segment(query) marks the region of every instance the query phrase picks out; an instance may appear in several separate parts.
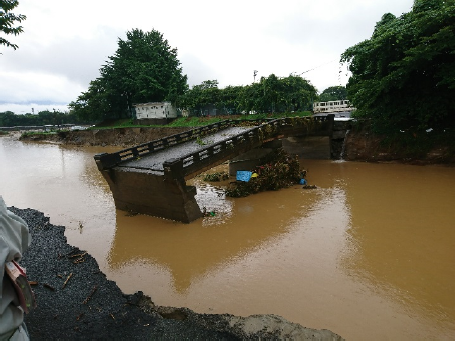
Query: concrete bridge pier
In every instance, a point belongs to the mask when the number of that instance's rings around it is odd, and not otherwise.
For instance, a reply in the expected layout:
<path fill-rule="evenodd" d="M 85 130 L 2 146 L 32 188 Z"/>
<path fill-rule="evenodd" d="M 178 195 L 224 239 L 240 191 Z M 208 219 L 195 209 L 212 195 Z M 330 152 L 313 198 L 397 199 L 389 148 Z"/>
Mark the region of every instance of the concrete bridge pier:
<path fill-rule="evenodd" d="M 196 192 L 196 188 L 192 186 L 187 186 L 183 177 L 177 177 L 169 176 L 173 171 L 163 174 L 155 174 L 151 171 L 124 167 L 115 167 L 108 170 L 100 171 L 108 183 L 112 192 L 115 203 L 117 209 L 124 210 L 130 212 L 145 214 L 180 221 L 185 223 L 189 223 L 201 217 L 202 213 L 195 199 Z"/>
<path fill-rule="evenodd" d="M 279 139 L 266 142 L 260 147 L 255 148 L 250 150 L 235 157 L 229 161 L 229 176 L 235 176 L 237 171 L 254 169 L 255 167 L 268 162 L 273 155 L 276 150 L 283 147 L 282 140 Z"/>

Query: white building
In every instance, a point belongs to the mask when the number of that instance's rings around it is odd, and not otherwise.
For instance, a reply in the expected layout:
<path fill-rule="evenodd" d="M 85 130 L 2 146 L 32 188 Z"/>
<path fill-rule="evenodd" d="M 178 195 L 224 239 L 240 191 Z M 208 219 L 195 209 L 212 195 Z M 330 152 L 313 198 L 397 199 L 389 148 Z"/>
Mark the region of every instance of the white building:
<path fill-rule="evenodd" d="M 326 113 L 341 112 L 352 111 L 356 109 L 352 107 L 351 107 L 348 100 L 336 100 L 338 101 L 318 102 L 314 102 L 313 105 L 313 113 Z"/>
<path fill-rule="evenodd" d="M 136 117 L 138 120 L 145 119 L 158 119 L 177 118 L 177 110 L 172 106 L 171 102 L 151 102 L 147 103 L 133 104 L 136 112 Z"/>

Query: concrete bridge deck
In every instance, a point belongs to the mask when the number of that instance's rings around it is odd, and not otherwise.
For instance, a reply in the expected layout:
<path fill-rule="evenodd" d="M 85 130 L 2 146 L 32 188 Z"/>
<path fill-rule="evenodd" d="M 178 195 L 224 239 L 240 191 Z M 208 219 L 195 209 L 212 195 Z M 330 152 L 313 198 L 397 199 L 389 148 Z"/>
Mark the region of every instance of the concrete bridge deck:
<path fill-rule="evenodd" d="M 172 146 L 157 152 L 153 154 L 153 157 L 150 156 L 141 158 L 133 159 L 118 165 L 118 167 L 123 167 L 139 169 L 144 169 L 157 172 L 158 173 L 164 174 L 164 161 L 171 159 L 177 159 L 184 155 L 194 153 L 203 150 L 206 146 L 219 143 L 220 142 L 238 135 L 247 130 L 249 128 L 243 127 L 228 127 L 207 136 L 197 138 L 196 140 L 190 140 L 184 143 Z"/>

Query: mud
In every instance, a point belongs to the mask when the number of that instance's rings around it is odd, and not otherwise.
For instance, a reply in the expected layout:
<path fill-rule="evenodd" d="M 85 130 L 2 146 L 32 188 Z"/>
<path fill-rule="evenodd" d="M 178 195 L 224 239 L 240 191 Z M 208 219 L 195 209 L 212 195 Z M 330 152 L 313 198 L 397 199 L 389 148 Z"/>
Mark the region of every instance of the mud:
<path fill-rule="evenodd" d="M 361 130 L 357 131 L 349 131 L 345 138 L 343 158 L 347 161 L 387 162 L 393 162 L 413 164 L 417 165 L 438 164 L 455 164 L 455 154 L 451 152 L 449 147 L 443 145 L 437 146 L 425 153 L 419 153 L 419 155 L 396 145 L 384 143 L 384 136 L 377 136 L 366 130 Z"/>
<path fill-rule="evenodd" d="M 71 145 L 94 146 L 113 146 L 128 147 L 158 139 L 183 132 L 192 129 L 187 127 L 176 128 L 168 127 L 164 128 L 160 127 L 153 127 L 149 128 L 125 128 L 101 129 L 61 132 L 53 134 L 45 134 L 27 135 L 20 138 L 23 141 L 46 141 Z"/>

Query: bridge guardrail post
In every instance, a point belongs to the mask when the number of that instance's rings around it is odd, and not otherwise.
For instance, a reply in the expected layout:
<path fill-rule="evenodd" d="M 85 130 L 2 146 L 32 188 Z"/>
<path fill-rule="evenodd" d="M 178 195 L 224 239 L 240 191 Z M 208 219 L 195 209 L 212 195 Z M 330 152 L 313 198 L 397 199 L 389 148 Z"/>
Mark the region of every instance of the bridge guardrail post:
<path fill-rule="evenodd" d="M 167 160 L 163 163 L 163 165 L 165 178 L 172 179 L 181 179 L 184 177 L 183 170 L 183 159 L 179 158 L 175 158 Z"/>
<path fill-rule="evenodd" d="M 117 154 L 102 153 L 100 154 L 96 154 L 94 157 L 96 163 L 98 168 L 100 171 L 108 169 L 114 167 L 119 163 L 121 162 L 121 157 Z"/>

